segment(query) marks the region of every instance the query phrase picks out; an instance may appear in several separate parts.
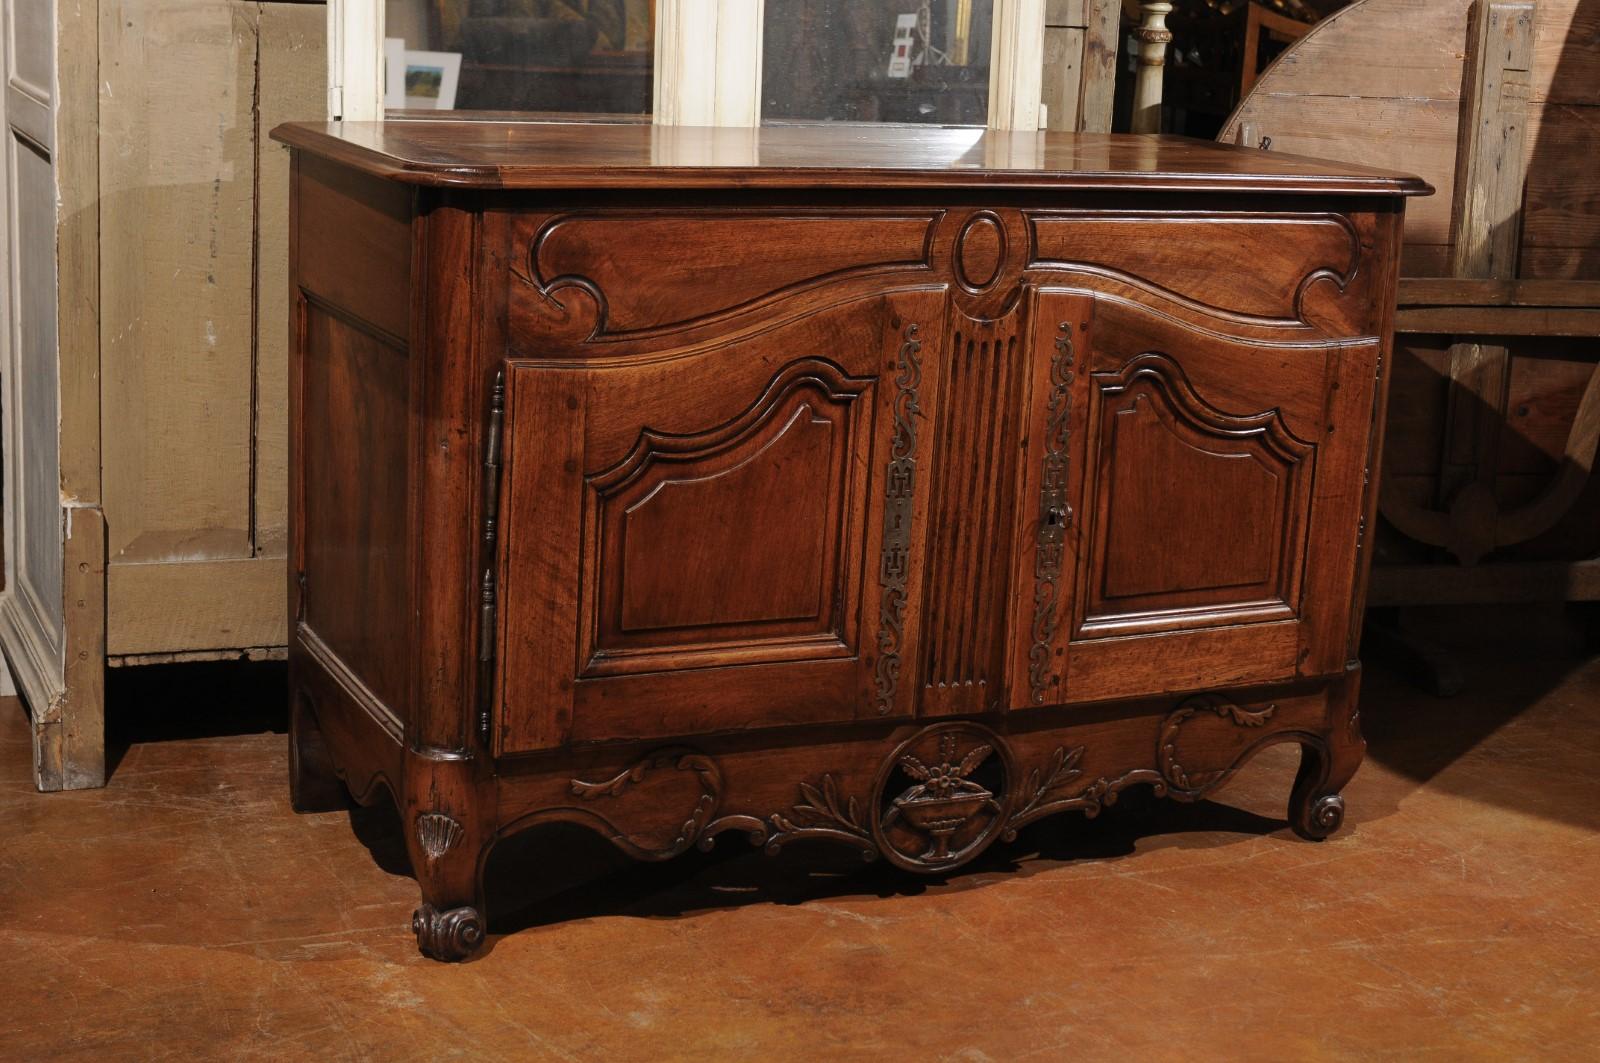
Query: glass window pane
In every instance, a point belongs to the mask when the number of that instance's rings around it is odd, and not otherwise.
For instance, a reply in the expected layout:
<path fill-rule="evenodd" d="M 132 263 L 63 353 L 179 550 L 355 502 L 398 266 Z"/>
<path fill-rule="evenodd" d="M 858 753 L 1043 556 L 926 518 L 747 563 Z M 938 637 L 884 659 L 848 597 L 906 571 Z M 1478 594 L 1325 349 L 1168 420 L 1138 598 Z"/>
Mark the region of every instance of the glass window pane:
<path fill-rule="evenodd" d="M 987 120 L 993 0 L 782 0 L 766 0 L 763 36 L 763 120 L 821 120 L 911 122 L 982 126 Z"/>
<path fill-rule="evenodd" d="M 655 0 L 385 0 L 389 56 L 402 47 L 408 54 L 400 82 L 390 75 L 387 107 L 575 113 L 650 114 L 653 76 Z M 456 89 L 452 100 L 448 91 L 453 81 Z"/>

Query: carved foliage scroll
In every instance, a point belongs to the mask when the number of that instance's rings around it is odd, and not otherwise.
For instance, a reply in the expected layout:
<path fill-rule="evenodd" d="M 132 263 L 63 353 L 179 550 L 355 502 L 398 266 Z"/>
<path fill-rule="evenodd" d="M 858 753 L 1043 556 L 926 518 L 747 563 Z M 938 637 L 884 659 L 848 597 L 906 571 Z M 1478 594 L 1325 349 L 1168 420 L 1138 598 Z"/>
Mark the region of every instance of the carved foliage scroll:
<path fill-rule="evenodd" d="M 927 270 L 931 234 L 939 213 L 839 213 L 787 209 L 649 212 L 599 210 L 555 215 L 525 214 L 513 218 L 514 241 L 527 251 L 512 269 L 509 315 L 513 335 L 533 349 L 548 352 L 572 344 L 655 338 L 721 322 L 805 291 L 885 274 Z"/>
<path fill-rule="evenodd" d="M 1333 335 L 1353 335 L 1367 329 L 1361 232 L 1349 216 L 1329 213 L 1239 214 L 1194 212 L 1179 216 L 1138 211 L 1049 210 L 1029 212 L 1034 248 L 1029 270 L 1071 273 L 1092 279 L 1097 288 L 1142 302 L 1154 300 L 1188 317 L 1236 327 L 1314 330 Z M 1236 252 L 1224 262 L 1221 250 L 1212 257 L 1194 253 L 1197 239 Z"/>
<path fill-rule="evenodd" d="M 629 855 L 641 860 L 665 860 L 684 852 L 699 838 L 719 806 L 723 791 L 722 773 L 715 760 L 692 748 L 668 747 L 651 752 L 611 778 L 594 782 L 573 778 L 570 783 L 570 792 L 584 804 L 552 818 L 578 819 L 603 828 L 613 843 Z M 633 789 L 642 787 L 664 768 L 671 768 L 697 783 L 698 792 L 680 825 L 667 832 L 628 832 L 615 824 L 628 819 L 625 808 L 614 810 L 605 806 L 614 800 L 620 800 Z M 635 809 L 649 809 L 658 796 L 648 795 Z"/>
<path fill-rule="evenodd" d="M 1035 554 L 1033 640 L 1029 653 L 1030 699 L 1035 704 L 1044 704 L 1049 693 L 1059 685 L 1059 677 L 1048 667 L 1057 626 L 1066 528 L 1073 516 L 1068 499 L 1069 445 L 1071 428 L 1070 387 L 1075 377 L 1075 357 L 1072 322 L 1061 322 L 1050 367 L 1050 387 L 1046 400 L 1046 426 Z"/>
<path fill-rule="evenodd" d="M 948 871 L 972 861 L 997 839 L 1013 840 L 1020 829 L 1040 819 L 1068 811 L 1094 818 L 1133 785 L 1149 786 L 1154 795 L 1194 802 L 1216 790 L 1258 749 L 1277 741 L 1300 741 L 1322 747 L 1320 738 L 1295 727 L 1293 705 L 1282 720 L 1276 702 L 1250 709 L 1214 693 L 1187 698 L 1158 722 L 1152 766 L 1092 775 L 1084 770 L 1091 753 L 1085 745 L 1061 745 L 1023 775 L 1012 739 L 973 721 L 942 721 L 916 729 L 883 756 L 869 790 L 858 768 L 799 780 L 794 804 L 761 817 L 740 812 L 715 818 L 726 788 L 716 758 L 683 746 L 655 750 L 609 778 L 591 782 L 574 779 L 569 786 L 581 807 L 550 811 L 549 818 L 575 819 L 605 828 L 614 844 L 639 859 L 665 860 L 695 844 L 709 850 L 715 835 L 728 830 L 745 830 L 751 843 L 774 855 L 791 841 L 816 840 L 845 844 L 869 861 L 882 857 L 899 868 L 928 873 Z M 652 789 L 628 809 L 601 807 L 647 787 L 669 767 L 677 777 L 699 784 L 682 825 L 664 835 L 660 829 L 626 831 L 613 824 L 637 819 L 670 820 L 663 788 Z M 1229 741 L 1227 726 L 1209 736 L 1192 735 L 1189 755 L 1180 752 L 1181 737 L 1209 714 L 1246 733 Z"/>
<path fill-rule="evenodd" d="M 907 323 L 895 363 L 892 442 L 885 480 L 884 517 L 880 566 L 881 602 L 875 671 L 876 707 L 879 714 L 888 714 L 894 705 L 900 670 L 908 589 L 915 497 L 917 422 L 921 376 L 919 325 Z"/>
<path fill-rule="evenodd" d="M 1243 728 L 1261 728 L 1272 718 L 1278 706 L 1269 704 L 1259 710 L 1249 710 L 1217 695 L 1196 695 L 1187 700 L 1166 718 L 1160 732 L 1158 752 L 1161 774 L 1174 790 L 1197 797 L 1225 780 L 1234 770 L 1232 765 L 1219 769 L 1200 771 L 1185 769 L 1178 760 L 1177 741 L 1179 733 L 1186 723 L 1199 713 L 1208 711 Z"/>

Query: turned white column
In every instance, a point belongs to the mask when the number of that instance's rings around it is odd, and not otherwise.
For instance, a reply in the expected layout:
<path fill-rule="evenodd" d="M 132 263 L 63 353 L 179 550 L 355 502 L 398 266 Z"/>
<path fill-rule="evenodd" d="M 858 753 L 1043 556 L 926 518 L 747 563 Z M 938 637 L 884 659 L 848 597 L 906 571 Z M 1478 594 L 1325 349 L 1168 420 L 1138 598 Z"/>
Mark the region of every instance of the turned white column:
<path fill-rule="evenodd" d="M 1164 21 L 1174 5 L 1166 2 L 1140 3 L 1142 21 L 1134 33 L 1138 41 L 1138 64 L 1134 94 L 1131 130 L 1135 133 L 1159 133 L 1161 129 L 1161 108 L 1165 59 L 1172 36 Z"/>

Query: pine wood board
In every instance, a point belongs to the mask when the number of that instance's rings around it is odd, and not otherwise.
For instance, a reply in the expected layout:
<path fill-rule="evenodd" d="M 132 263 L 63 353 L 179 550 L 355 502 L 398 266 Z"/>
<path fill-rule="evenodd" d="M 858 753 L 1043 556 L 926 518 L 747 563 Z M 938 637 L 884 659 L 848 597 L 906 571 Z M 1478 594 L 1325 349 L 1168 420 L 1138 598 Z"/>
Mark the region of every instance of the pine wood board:
<path fill-rule="evenodd" d="M 104 0 L 101 12 L 101 188 L 103 419 L 108 446 L 103 465 L 111 563 L 250 557 L 250 493 L 256 38 L 256 5 L 230 0 Z"/>
<path fill-rule="evenodd" d="M 1362 0 L 1323 21 L 1265 72 L 1218 137 L 1231 142 L 1244 121 L 1272 139 L 1272 149 L 1410 170 L 1436 186 L 1436 196 L 1409 204 L 1403 272 L 1410 277 L 1447 274 L 1469 0 Z M 1528 179 L 1519 257 L 1520 275 L 1529 278 L 1591 278 L 1600 264 L 1600 173 L 1590 162 L 1600 141 L 1600 5 L 1588 0 L 1539 0 L 1535 26 L 1529 114 L 1525 140 Z"/>
<path fill-rule="evenodd" d="M 100 22 L 102 136 L 118 150 L 102 152 L 103 429 L 108 441 L 104 472 L 110 560 L 107 642 L 111 654 L 163 654 L 282 644 L 286 530 L 288 153 L 266 136 L 281 121 L 319 117 L 324 107 L 325 14 L 317 5 L 206 0 L 104 0 Z"/>
<path fill-rule="evenodd" d="M 220 560 L 182 564 L 125 564 L 110 567 L 107 580 L 108 611 L 105 652 L 111 656 L 287 645 L 287 610 L 283 599 L 287 579 L 285 558 Z"/>
<path fill-rule="evenodd" d="M 326 18 L 317 6 L 281 3 L 263 6 L 260 25 L 260 102 L 256 127 L 258 157 L 256 315 L 254 547 L 259 556 L 282 557 L 287 547 L 287 391 L 289 346 L 288 237 L 289 151 L 266 135 L 279 123 L 318 115 L 322 107 L 326 72 Z"/>

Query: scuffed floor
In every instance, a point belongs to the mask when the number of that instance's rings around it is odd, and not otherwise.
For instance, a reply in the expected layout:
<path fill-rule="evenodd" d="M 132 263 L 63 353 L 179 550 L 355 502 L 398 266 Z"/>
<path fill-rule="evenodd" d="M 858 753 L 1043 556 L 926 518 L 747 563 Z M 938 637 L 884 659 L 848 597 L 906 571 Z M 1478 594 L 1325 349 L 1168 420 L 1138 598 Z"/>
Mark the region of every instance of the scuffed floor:
<path fill-rule="evenodd" d="M 1269 749 L 1216 802 L 1193 806 L 1131 801 L 1096 820 L 1048 819 L 946 881 L 915 880 L 826 848 L 794 847 L 773 861 L 726 835 L 715 852 L 649 868 L 628 864 L 582 833 L 537 833 L 493 867 L 491 941 L 478 961 L 452 968 L 420 959 L 408 930 L 416 899 L 392 814 L 376 809 L 298 818 L 288 810 L 282 733 L 205 734 L 276 726 L 277 715 L 208 682 L 176 695 L 153 681 L 121 679 L 123 725 L 134 734 L 105 791 L 39 796 L 30 787 L 26 722 L 15 701 L 0 703 L 0 1053 L 7 1059 L 758 1060 L 1596 1060 L 1600 1033 L 1600 660 L 1479 637 L 1464 644 L 1469 692 L 1440 702 L 1371 667 L 1363 707 L 1370 759 L 1349 789 L 1345 831 L 1319 846 L 1293 838 L 1281 819 L 1297 754 Z M 271 705 L 281 672 L 257 666 L 253 699 Z"/>

